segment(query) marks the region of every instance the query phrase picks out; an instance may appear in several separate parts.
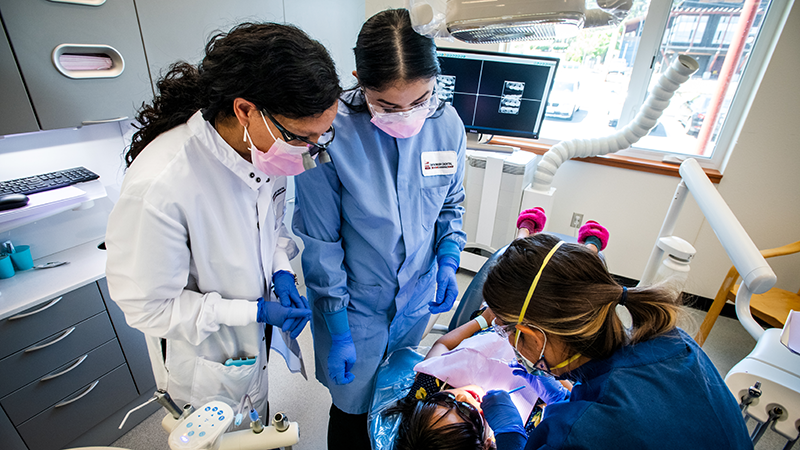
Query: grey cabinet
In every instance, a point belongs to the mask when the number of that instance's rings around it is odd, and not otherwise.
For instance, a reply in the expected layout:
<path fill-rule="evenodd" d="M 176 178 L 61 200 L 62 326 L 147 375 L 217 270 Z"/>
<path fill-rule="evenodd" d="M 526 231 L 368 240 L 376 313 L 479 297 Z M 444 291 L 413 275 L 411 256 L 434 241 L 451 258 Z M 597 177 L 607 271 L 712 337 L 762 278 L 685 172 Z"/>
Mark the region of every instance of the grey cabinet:
<path fill-rule="evenodd" d="M 283 22 L 284 0 L 230 0 L 223 3 L 217 0 L 135 0 L 143 40 L 151 75 L 154 82 L 158 79 L 160 73 L 171 64 L 177 61 L 184 61 L 196 65 L 203 57 L 206 42 L 218 32 L 227 32 L 234 26 L 243 22 Z"/>
<path fill-rule="evenodd" d="M 0 13 L 23 80 L 40 128 L 44 130 L 82 126 L 86 124 L 132 118 L 138 106 L 153 96 L 133 0 L 118 0 L 102 2 L 98 7 L 88 0 L 76 0 L 72 2 L 54 2 L 46 0 L 0 0 Z M 90 70 L 83 65 L 93 58 L 93 62 L 108 61 L 108 67 Z M 10 116 L 3 111 L 2 120 Z"/>
<path fill-rule="evenodd" d="M 10 442 L 21 450 L 57 450 L 78 441 L 94 445 L 107 445 L 148 414 L 136 415 L 124 431 L 116 430 L 120 415 L 127 411 L 132 403 L 151 397 L 155 387 L 143 335 L 127 326 L 121 313 L 110 299 L 103 279 L 37 305 L 28 310 L 0 321 L 0 436 L 0 442 Z"/>
<path fill-rule="evenodd" d="M 15 61 L 1 21 L 0 24 L 0 87 L 0 119 L 0 135 L 25 132 L 38 131 L 38 125 Z"/>

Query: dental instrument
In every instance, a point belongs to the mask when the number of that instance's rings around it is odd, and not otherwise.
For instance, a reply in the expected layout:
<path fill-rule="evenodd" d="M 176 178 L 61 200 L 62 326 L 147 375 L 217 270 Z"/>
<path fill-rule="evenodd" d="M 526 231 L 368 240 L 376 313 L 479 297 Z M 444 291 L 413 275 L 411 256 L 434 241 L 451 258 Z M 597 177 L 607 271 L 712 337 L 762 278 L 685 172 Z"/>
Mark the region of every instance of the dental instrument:
<path fill-rule="evenodd" d="M 522 389 L 526 387 L 526 385 L 522 385 L 508 391 L 508 393 L 509 395 Z"/>

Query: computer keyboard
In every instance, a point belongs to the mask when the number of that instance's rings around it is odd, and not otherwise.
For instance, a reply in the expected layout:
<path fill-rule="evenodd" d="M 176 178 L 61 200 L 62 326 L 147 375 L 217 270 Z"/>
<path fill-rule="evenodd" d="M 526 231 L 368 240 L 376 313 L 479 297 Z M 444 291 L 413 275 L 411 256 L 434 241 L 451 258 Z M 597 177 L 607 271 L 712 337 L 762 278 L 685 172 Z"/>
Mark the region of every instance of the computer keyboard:
<path fill-rule="evenodd" d="M 72 185 L 79 183 L 98 179 L 99 175 L 83 167 L 77 167 L 68 169 L 21 178 L 3 181 L 0 181 L 0 196 L 18 193 L 28 195 Z"/>

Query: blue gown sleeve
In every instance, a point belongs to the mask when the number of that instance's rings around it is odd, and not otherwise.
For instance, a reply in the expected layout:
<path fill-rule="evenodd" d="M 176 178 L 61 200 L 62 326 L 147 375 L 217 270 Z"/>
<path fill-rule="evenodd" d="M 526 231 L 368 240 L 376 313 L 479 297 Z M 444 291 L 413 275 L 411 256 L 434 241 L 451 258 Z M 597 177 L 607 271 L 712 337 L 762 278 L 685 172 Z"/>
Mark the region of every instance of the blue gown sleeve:
<path fill-rule="evenodd" d="M 325 313 L 335 312 L 347 307 L 349 300 L 349 294 L 347 288 L 347 276 L 344 266 L 344 252 L 341 234 L 341 185 L 336 172 L 334 162 L 329 162 L 295 177 L 295 188 L 296 202 L 292 225 L 293 230 L 297 236 L 301 237 L 305 247 L 302 256 L 302 266 L 306 286 L 309 291 L 309 298 L 314 298 L 315 306 Z"/>
<path fill-rule="evenodd" d="M 464 201 L 465 195 L 463 184 L 465 170 L 466 144 L 466 136 L 462 125 L 460 134 L 457 153 L 458 159 L 458 164 L 456 174 L 452 179 L 444 203 L 437 219 L 436 228 L 436 233 L 437 253 L 445 241 L 453 241 L 458 248 L 458 252 L 462 251 L 466 243 L 466 234 L 462 229 L 462 220 L 464 209 L 460 204 Z"/>

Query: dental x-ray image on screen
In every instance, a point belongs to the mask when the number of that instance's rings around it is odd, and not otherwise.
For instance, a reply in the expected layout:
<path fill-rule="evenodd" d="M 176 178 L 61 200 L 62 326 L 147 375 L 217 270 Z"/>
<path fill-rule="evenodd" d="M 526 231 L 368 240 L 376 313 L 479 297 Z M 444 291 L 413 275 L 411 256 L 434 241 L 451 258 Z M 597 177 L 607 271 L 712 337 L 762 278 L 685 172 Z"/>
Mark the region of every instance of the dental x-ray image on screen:
<path fill-rule="evenodd" d="M 467 132 L 538 139 L 549 94 L 551 90 L 559 60 L 555 58 L 514 55 L 466 50 L 439 49 L 437 53 L 440 62 L 441 74 L 436 80 L 440 99 L 451 104 L 455 108 L 465 125 Z"/>

